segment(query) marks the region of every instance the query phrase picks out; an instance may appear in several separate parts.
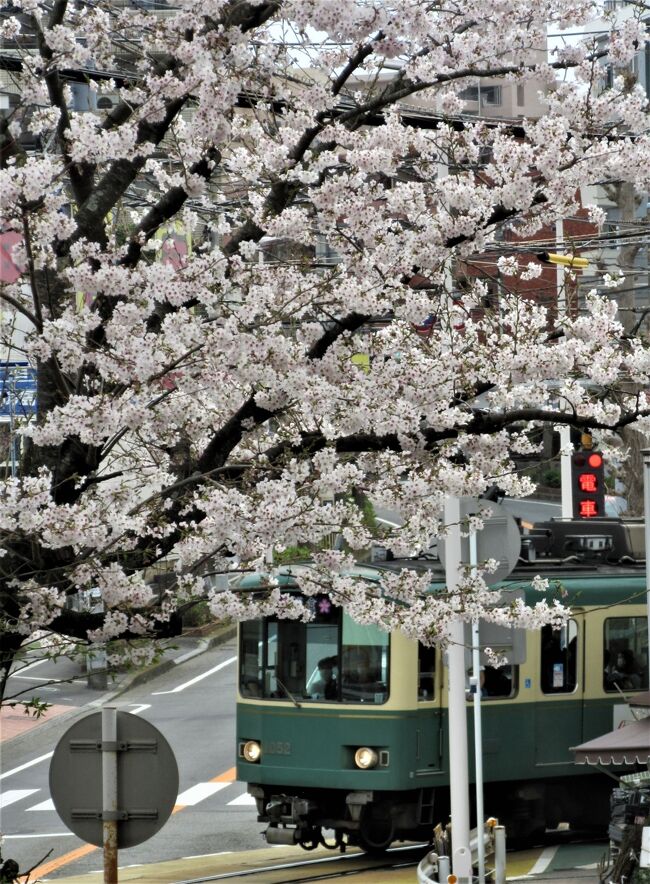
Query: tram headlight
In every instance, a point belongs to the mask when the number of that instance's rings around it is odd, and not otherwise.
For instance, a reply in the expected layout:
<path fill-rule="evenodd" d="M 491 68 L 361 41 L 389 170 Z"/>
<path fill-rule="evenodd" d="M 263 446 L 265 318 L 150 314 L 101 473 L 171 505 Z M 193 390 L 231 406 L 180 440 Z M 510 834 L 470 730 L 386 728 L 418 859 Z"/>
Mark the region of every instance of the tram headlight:
<path fill-rule="evenodd" d="M 354 760 L 357 767 L 361 769 L 369 769 L 375 767 L 378 761 L 378 754 L 374 749 L 367 747 L 362 747 L 357 749 L 354 756 Z"/>
<path fill-rule="evenodd" d="M 261 745 L 256 741 L 250 740 L 245 742 L 242 748 L 242 755 L 245 760 L 250 763 L 258 763 L 261 757 Z"/>

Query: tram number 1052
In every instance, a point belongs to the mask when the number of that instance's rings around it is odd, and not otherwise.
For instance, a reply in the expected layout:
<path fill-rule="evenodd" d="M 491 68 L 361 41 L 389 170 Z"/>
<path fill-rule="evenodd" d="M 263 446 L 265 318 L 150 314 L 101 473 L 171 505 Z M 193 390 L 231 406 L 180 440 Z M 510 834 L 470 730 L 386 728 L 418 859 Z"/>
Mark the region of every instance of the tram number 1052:
<path fill-rule="evenodd" d="M 285 755 L 291 755 L 291 742 L 275 741 L 271 741 L 263 745 L 263 750 L 266 754 Z"/>

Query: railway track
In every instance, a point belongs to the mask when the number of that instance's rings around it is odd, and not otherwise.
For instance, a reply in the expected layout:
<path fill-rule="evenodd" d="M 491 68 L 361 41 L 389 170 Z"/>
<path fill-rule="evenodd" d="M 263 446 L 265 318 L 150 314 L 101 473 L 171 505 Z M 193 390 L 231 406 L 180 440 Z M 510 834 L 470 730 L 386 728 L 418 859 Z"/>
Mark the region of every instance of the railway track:
<path fill-rule="evenodd" d="M 306 884 L 310 882 L 325 881 L 363 876 L 367 873 L 384 874 L 402 869 L 411 870 L 403 880 L 413 881 L 415 868 L 431 846 L 426 844 L 418 844 L 392 848 L 380 857 L 373 857 L 361 852 L 355 852 L 331 855 L 227 871 L 217 874 L 189 877 L 168 882 L 171 884 L 206 884 L 219 881 L 242 880 L 249 884 Z M 553 846 L 586 844 L 601 840 L 579 833 L 555 833 L 548 833 L 543 842 L 545 847 Z M 574 869 L 572 880 L 590 882 L 598 879 L 593 870 Z M 549 873 L 535 874 L 537 884 L 554 881 L 566 880 L 561 872 Z M 375 881 L 373 876 L 362 880 Z M 396 877 L 396 884 L 401 881 L 402 877 Z"/>
<path fill-rule="evenodd" d="M 331 856 L 227 872 L 214 875 L 188 878 L 171 882 L 169 884 L 207 884 L 211 882 L 244 879 L 251 884 L 301 884 L 307 882 L 323 881 L 352 877 L 368 872 L 387 872 L 401 868 L 414 869 L 430 847 L 425 844 L 389 849 L 383 857 L 372 857 L 364 853 L 348 853 Z"/>

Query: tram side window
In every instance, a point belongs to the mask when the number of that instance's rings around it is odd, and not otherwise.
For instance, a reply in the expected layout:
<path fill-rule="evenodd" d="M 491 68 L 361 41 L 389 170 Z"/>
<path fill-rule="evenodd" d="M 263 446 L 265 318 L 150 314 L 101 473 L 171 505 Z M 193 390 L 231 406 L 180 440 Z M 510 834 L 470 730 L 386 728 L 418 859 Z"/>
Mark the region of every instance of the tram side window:
<path fill-rule="evenodd" d="M 481 698 L 486 699 L 497 698 L 501 699 L 515 697 L 518 687 L 518 666 L 506 665 L 499 667 L 486 666 L 480 665 L 480 684 Z M 469 702 L 473 697 L 473 692 L 470 687 L 470 680 L 473 670 L 470 666 L 466 672 L 466 698 Z"/>
<path fill-rule="evenodd" d="M 546 694 L 569 693 L 573 692 L 577 684 L 577 657 L 578 627 L 576 621 L 570 619 L 565 626 L 559 629 L 554 629 L 549 624 L 541 629 L 541 691 Z"/>
<path fill-rule="evenodd" d="M 435 678 L 436 646 L 427 646 L 418 641 L 418 701 L 425 701 L 433 699 L 435 692 Z"/>
<path fill-rule="evenodd" d="M 603 686 L 605 691 L 612 692 L 636 690 L 648 690 L 648 626 L 646 617 L 635 617 L 621 618 L 606 618 L 604 626 L 603 671 Z"/>

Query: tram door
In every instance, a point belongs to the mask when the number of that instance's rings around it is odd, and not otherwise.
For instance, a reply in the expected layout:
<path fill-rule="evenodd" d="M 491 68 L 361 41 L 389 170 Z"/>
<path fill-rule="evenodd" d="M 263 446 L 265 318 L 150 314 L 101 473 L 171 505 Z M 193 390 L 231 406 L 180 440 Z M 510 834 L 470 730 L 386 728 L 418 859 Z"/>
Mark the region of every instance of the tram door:
<path fill-rule="evenodd" d="M 442 757 L 442 724 L 441 720 L 442 670 L 440 663 L 440 651 L 435 647 L 429 647 L 418 642 L 418 676 L 417 721 L 415 737 L 415 757 L 416 775 L 422 776 L 441 769 Z"/>
<path fill-rule="evenodd" d="M 584 667 L 585 625 L 584 616 L 574 612 L 574 616 L 560 629 L 554 629 L 550 626 L 543 627 L 539 633 L 538 674 L 538 688 L 535 706 L 535 762 L 537 766 L 558 766 L 558 771 L 568 764 L 573 768 L 574 760 L 570 747 L 579 745 L 583 738 Z"/>

